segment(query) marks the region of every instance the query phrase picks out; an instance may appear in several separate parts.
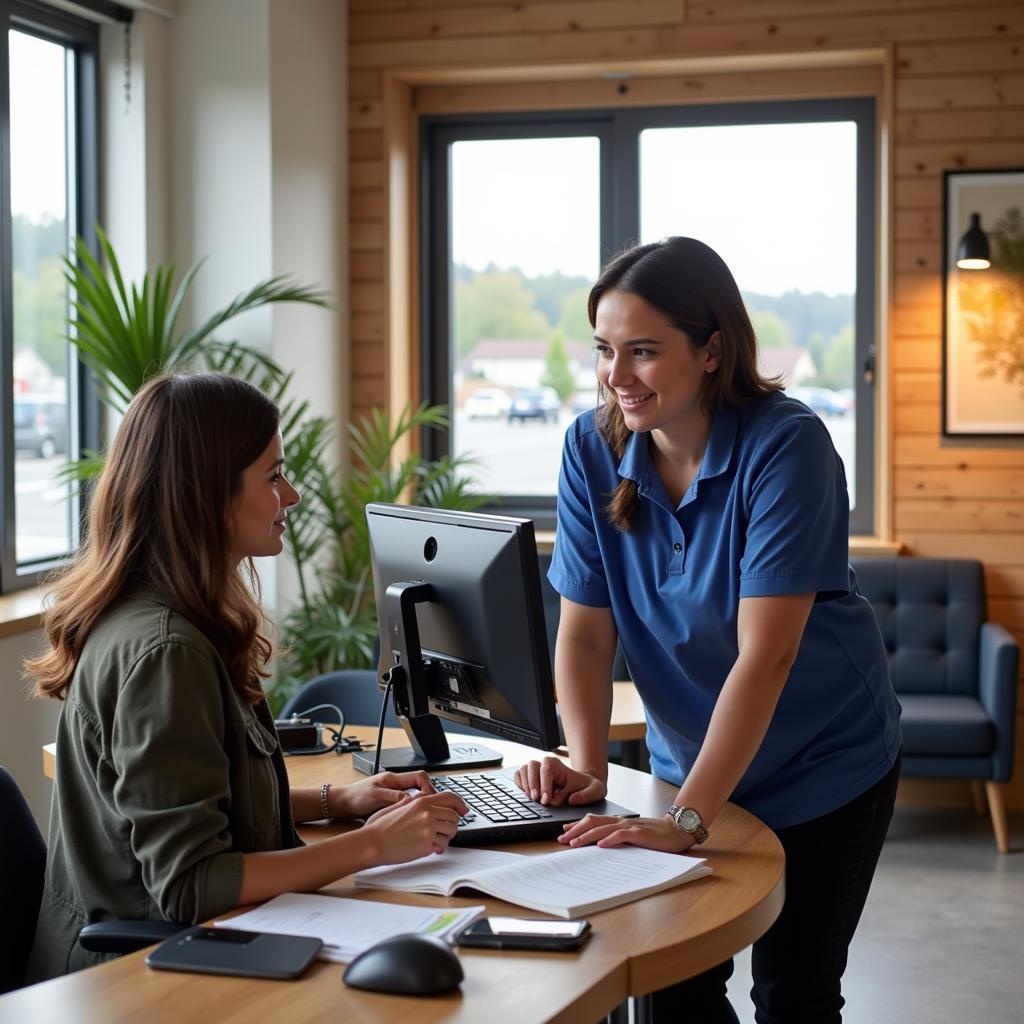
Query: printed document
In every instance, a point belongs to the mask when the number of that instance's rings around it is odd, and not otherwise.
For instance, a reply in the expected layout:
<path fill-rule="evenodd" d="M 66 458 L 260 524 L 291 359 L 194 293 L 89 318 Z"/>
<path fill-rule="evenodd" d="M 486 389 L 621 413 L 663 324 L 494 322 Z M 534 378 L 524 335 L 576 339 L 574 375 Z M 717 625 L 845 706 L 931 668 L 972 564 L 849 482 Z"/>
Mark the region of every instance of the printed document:
<path fill-rule="evenodd" d="M 278 896 L 259 907 L 236 917 L 214 921 L 214 926 L 268 933 L 318 937 L 324 944 L 318 958 L 346 963 L 372 945 L 399 934 L 414 932 L 431 935 L 450 941 L 459 932 L 483 913 L 485 907 L 441 908 L 403 906 L 321 895 L 286 893 Z"/>

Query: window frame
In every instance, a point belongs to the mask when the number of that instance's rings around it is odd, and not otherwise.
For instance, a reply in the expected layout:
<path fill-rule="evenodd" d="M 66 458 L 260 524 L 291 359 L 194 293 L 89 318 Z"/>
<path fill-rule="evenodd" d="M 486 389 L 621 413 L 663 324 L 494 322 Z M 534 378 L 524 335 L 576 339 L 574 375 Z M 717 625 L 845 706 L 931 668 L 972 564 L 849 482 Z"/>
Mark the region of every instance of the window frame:
<path fill-rule="evenodd" d="M 535 138 L 590 134 L 600 136 L 601 264 L 640 234 L 639 156 L 641 131 L 652 128 L 835 121 L 854 121 L 857 126 L 856 171 L 856 290 L 853 321 L 856 342 L 854 374 L 856 420 L 854 469 L 857 505 L 850 513 L 850 535 L 871 535 L 875 529 L 876 466 L 877 336 L 877 98 L 867 97 L 758 101 L 493 114 L 434 115 L 420 119 L 420 301 L 419 316 L 420 400 L 451 406 L 450 328 L 452 307 L 448 145 L 457 141 L 526 137 Z M 555 496 L 510 495 L 485 510 L 533 518 L 541 529 L 555 526 Z M 423 433 L 422 448 L 433 459 L 451 452 L 451 432 L 431 431 Z"/>
<path fill-rule="evenodd" d="M 92 252 L 97 253 L 96 225 L 99 219 L 98 97 L 99 65 L 99 29 L 97 24 L 28 0 L 0 0 L 0 215 L 0 267 L 12 268 L 12 223 L 10 179 L 10 140 L 9 31 L 15 29 L 58 44 L 75 51 L 75 162 L 73 170 L 75 197 L 74 234 L 81 235 Z M 0 450 L 0 592 L 5 593 L 37 586 L 41 575 L 65 561 L 66 555 L 17 563 L 16 545 L 15 456 L 13 421 L 13 272 L 0 273 L 0 422 L 3 426 Z M 78 418 L 70 425 L 69 457 L 75 457 L 83 448 L 99 449 L 101 436 L 101 406 L 92 376 L 72 353 L 69 359 L 69 393 L 74 395 Z M 81 535 L 85 493 L 75 500 L 78 523 L 76 534 Z"/>
<path fill-rule="evenodd" d="M 611 121 L 604 113 L 579 112 L 511 114 L 484 118 L 473 115 L 456 115 L 426 118 L 421 125 L 420 260 L 422 283 L 420 290 L 420 401 L 451 407 L 450 327 L 454 284 L 449 273 L 451 259 L 448 146 L 457 141 L 516 139 L 528 131 L 530 138 L 598 137 L 600 142 L 599 172 L 600 180 L 599 202 L 601 222 L 599 234 L 599 264 L 615 250 L 610 228 L 613 221 L 611 196 L 605 186 L 611 175 Z M 486 510 L 535 519 L 540 526 L 554 522 L 554 495 L 518 495 Z M 451 430 L 431 430 L 423 432 L 422 449 L 431 460 L 451 453 Z M 443 231 L 431 230 L 434 224 L 445 226 Z"/>

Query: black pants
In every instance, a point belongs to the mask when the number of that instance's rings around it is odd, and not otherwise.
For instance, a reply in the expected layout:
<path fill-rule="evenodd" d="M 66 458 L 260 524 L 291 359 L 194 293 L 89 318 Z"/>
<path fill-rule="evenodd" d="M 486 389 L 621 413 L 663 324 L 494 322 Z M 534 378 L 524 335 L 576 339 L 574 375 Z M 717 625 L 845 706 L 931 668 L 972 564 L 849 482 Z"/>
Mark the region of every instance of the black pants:
<path fill-rule="evenodd" d="M 755 1017 L 758 1024 L 834 1024 L 841 1021 L 841 979 L 846 966 L 848 949 L 863 909 L 893 811 L 902 757 L 884 778 L 851 802 L 821 817 L 776 832 L 786 854 L 786 894 L 783 910 L 774 924 L 753 946 L 752 965 Z M 732 1024 L 738 1020 L 726 996 L 726 983 L 733 971 L 732 959 L 696 977 L 652 994 L 653 1019 L 658 1024 Z"/>

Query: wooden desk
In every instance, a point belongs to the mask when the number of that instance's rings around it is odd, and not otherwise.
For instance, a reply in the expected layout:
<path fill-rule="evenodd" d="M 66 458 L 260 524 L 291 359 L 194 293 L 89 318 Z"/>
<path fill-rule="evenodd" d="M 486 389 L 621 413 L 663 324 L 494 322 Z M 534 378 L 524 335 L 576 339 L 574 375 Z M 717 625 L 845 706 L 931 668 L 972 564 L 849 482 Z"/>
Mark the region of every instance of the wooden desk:
<path fill-rule="evenodd" d="M 647 728 L 643 704 L 632 681 L 613 682 L 613 699 L 608 740 L 626 742 L 641 741 L 645 739 Z"/>
<path fill-rule="evenodd" d="M 424 999 L 379 995 L 351 990 L 340 983 L 341 966 L 320 961 L 298 982 L 258 981 L 151 971 L 143 966 L 144 951 L 0 998 L 0 1020 L 69 1019 L 84 1022 L 211 1020 L 249 1024 L 255 1019 L 316 1020 L 329 1017 L 356 1022 L 457 1022 L 466 1024 L 546 1021 L 591 1024 L 618 1006 L 628 995 L 639 996 L 703 971 L 747 946 L 767 930 L 781 909 L 784 892 L 784 855 L 774 833 L 742 809 L 729 804 L 715 823 L 712 836 L 702 849 L 714 869 L 714 875 L 593 916 L 594 936 L 578 954 L 558 954 L 458 950 L 467 976 L 458 994 Z M 646 815 L 662 814 L 675 789 L 636 771 L 612 765 L 609 781 L 612 798 Z M 491 913 L 539 916 L 494 899 L 446 898 L 356 890 L 346 880 L 326 888 L 327 893 L 390 902 L 454 907 L 484 902 Z M 356 777 L 349 756 L 326 755 L 288 759 L 289 776 L 296 785 L 351 782 Z M 535 756 L 537 751 L 511 743 L 488 741 L 503 751 L 508 766 Z M 303 825 L 302 835 L 309 842 L 337 833 L 343 825 Z M 561 848 L 552 841 L 507 847 L 518 852 L 545 852 Z M 53 777 L 53 744 L 44 749 L 44 771 Z M 398 745 L 404 737 L 399 730 L 387 730 L 385 745 Z M 373 729 L 354 727 L 353 732 L 365 739 L 373 736 Z"/>

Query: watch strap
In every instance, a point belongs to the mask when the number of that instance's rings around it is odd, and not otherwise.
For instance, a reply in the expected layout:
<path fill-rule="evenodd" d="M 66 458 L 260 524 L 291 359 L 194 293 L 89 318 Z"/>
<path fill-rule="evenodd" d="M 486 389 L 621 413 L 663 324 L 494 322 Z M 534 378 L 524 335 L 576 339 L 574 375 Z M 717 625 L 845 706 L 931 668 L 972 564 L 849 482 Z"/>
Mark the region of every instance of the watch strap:
<path fill-rule="evenodd" d="M 692 837 L 697 845 L 702 844 L 709 837 L 709 832 L 703 825 L 700 814 L 692 808 L 677 805 L 673 803 L 667 812 L 679 829 Z M 682 821 L 682 817 L 687 812 L 696 818 L 698 823 L 693 827 L 685 827 Z"/>

